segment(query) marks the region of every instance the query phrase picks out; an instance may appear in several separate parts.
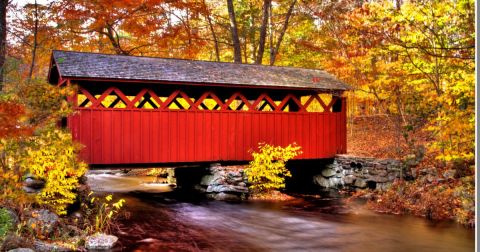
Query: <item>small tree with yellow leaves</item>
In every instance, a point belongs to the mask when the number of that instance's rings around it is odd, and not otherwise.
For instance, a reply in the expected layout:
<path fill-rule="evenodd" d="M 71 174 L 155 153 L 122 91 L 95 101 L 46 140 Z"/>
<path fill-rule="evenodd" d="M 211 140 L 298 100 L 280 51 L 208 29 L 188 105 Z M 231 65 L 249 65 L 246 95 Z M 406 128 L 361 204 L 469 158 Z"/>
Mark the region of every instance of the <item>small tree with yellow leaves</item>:
<path fill-rule="evenodd" d="M 296 145 L 295 143 L 289 145 L 285 147 L 268 145 L 270 144 L 260 143 L 258 152 L 252 152 L 253 159 L 246 168 L 245 173 L 250 184 L 251 191 L 255 193 L 265 192 L 278 189 L 281 189 L 285 187 L 285 177 L 291 176 L 291 173 L 285 167 L 287 161 L 301 154 L 301 147 Z"/>
<path fill-rule="evenodd" d="M 71 134 L 60 129 L 54 128 L 48 128 L 32 141 L 34 142 L 27 150 L 27 154 L 22 160 L 22 165 L 38 178 L 46 182 L 45 187 L 37 196 L 37 200 L 40 204 L 50 206 L 60 215 L 66 214 L 66 208 L 71 204 L 75 202 L 77 195 L 75 192 L 79 184 L 79 179 L 87 170 L 87 165 L 77 159 L 77 153 L 80 147 L 73 142 Z"/>

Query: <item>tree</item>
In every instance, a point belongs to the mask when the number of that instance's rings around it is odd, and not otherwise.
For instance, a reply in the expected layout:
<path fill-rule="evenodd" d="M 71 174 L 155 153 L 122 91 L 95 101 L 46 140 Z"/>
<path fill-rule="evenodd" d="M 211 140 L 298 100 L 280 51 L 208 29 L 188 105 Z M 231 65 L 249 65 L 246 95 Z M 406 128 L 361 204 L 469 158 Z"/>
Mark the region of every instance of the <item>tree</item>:
<path fill-rule="evenodd" d="M 301 148 L 294 143 L 285 147 L 268 145 L 270 144 L 259 143 L 258 152 L 252 152 L 253 159 L 249 164 L 245 170 L 248 180 L 251 185 L 248 187 L 255 193 L 263 193 L 284 188 L 285 186 L 285 177 L 292 176 L 286 166 L 286 162 L 289 160 L 294 158 L 302 153 Z"/>
<path fill-rule="evenodd" d="M 215 52 L 216 60 L 219 61 L 220 61 L 220 53 L 219 44 L 215 30 L 213 24 L 211 14 L 211 12 L 208 7 L 205 1 L 206 0 L 203 0 L 203 4 L 205 9 L 205 11 L 204 15 L 207 20 L 209 29 L 211 33 L 213 39 Z"/>
<path fill-rule="evenodd" d="M 36 53 L 38 45 L 38 38 L 37 40 L 38 32 L 38 26 L 39 22 L 38 11 L 38 5 L 36 0 L 35 0 L 34 5 L 34 19 L 33 36 L 32 55 L 31 64 L 29 72 L 29 78 L 32 79 L 33 73 L 33 72 L 35 65 Z"/>
<path fill-rule="evenodd" d="M 7 39 L 6 41 L 7 33 L 7 20 L 6 16 L 7 12 L 7 7 L 9 3 L 9 0 L 1 0 L 0 3 L 0 92 L 2 91 L 3 87 L 4 78 L 4 74 L 5 70 L 4 69 L 5 65 L 6 53 L 6 47 Z"/>
<path fill-rule="evenodd" d="M 442 160 L 462 159 L 471 160 L 473 152 L 473 115 L 474 107 L 473 96 L 474 84 L 473 80 L 474 50 L 473 1 L 466 0 L 455 3 L 448 1 L 431 1 L 427 0 L 419 2 L 392 3 L 388 1 L 378 1 L 364 4 L 359 7 L 355 3 L 339 8 L 337 12 L 317 11 L 311 13 L 323 22 L 316 36 L 304 45 L 322 54 L 325 58 L 321 61 L 324 68 L 358 87 L 365 94 L 365 98 L 377 100 L 381 107 L 382 112 L 388 114 L 391 119 L 397 122 L 398 135 L 409 145 L 412 139 L 409 135 L 416 131 L 429 131 L 434 139 L 428 146 L 430 151 Z"/>
<path fill-rule="evenodd" d="M 51 49 L 62 49 L 63 45 L 67 45 L 65 38 L 61 32 L 52 21 L 52 4 L 44 5 L 36 3 L 20 6 L 12 6 L 11 10 L 12 14 L 12 23 L 9 28 L 9 33 L 13 46 L 9 48 L 9 54 L 11 59 L 19 59 L 26 67 L 21 67 L 15 71 L 20 72 L 20 76 L 25 76 L 30 79 L 34 78 L 39 75 L 43 76 L 47 73 L 45 66 L 49 65 Z M 8 66 L 9 72 L 12 67 Z"/>
<path fill-rule="evenodd" d="M 234 7 L 233 4 L 233 0 L 227 0 L 227 4 L 230 22 L 230 28 L 234 51 L 234 62 L 237 63 L 242 63 L 241 54 L 241 49 L 240 42 L 238 34 L 237 24 L 236 20 Z"/>
<path fill-rule="evenodd" d="M 62 0 L 54 5 L 55 20 L 66 34 L 83 45 L 102 52 L 111 52 L 123 55 L 150 55 L 189 58 L 195 57 L 205 44 L 205 40 L 199 37 L 198 29 L 194 26 L 200 12 L 205 13 L 204 5 L 197 2 L 169 1 L 160 0 L 136 1 L 111 1 L 103 0 L 94 2 L 83 0 L 68 1 Z"/>
<path fill-rule="evenodd" d="M 278 53 L 285 34 L 288 27 L 290 18 L 292 15 L 295 5 L 297 1 L 293 0 L 290 6 L 286 15 L 284 23 L 279 36 L 275 45 L 274 47 L 273 44 L 273 40 L 271 41 L 270 60 L 270 65 L 274 65 L 276 58 L 276 57 Z"/>
<path fill-rule="evenodd" d="M 257 56 L 255 62 L 255 64 L 261 64 L 262 62 L 264 51 L 267 32 L 267 29 L 269 17 L 269 12 L 271 8 L 271 0 L 264 0 L 263 6 L 262 9 L 262 21 L 260 30 L 258 51 Z"/>

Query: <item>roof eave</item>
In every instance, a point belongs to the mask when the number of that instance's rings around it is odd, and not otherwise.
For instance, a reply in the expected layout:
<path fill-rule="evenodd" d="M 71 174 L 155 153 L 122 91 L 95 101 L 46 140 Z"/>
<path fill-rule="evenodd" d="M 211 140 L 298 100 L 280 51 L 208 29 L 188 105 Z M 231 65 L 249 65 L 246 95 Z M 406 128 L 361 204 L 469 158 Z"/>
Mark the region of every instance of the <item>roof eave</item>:
<path fill-rule="evenodd" d="M 339 92 L 347 91 L 352 89 L 351 87 L 345 84 L 345 88 L 327 88 L 317 87 L 319 88 L 311 87 L 287 86 L 256 85 L 248 84 L 215 83 L 205 82 L 190 82 L 180 81 L 158 80 L 129 79 L 104 78 L 92 77 L 63 76 L 62 78 L 67 78 L 73 81 L 86 81 L 109 82 L 132 83 L 166 84 L 179 85 L 179 84 L 184 85 L 198 86 L 205 85 L 211 86 L 233 88 L 231 87 L 238 88 L 267 89 L 278 89 L 291 90 L 314 91 L 330 92 L 334 91 Z"/>

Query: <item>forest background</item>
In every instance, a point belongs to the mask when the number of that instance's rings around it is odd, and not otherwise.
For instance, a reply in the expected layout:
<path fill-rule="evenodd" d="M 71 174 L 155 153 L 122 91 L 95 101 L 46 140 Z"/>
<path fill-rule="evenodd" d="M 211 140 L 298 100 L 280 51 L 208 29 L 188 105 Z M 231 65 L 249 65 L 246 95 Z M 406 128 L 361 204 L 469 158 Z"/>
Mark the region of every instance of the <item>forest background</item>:
<path fill-rule="evenodd" d="M 474 212 L 475 86 L 475 16 L 473 0 L 373 0 L 369 1 L 349 0 L 328 1 L 324 0 L 205 0 L 177 1 L 163 0 L 123 1 L 101 0 L 64 0 L 28 3 L 0 0 L 0 44 L 1 94 L 0 105 L 5 126 L 0 129 L 0 137 L 6 139 L 31 134 L 69 111 L 68 104 L 64 104 L 59 97 L 68 94 L 51 90 L 44 85 L 50 63 L 51 49 L 147 56 L 325 69 L 356 89 L 347 93 L 349 108 L 349 152 L 358 155 L 401 159 L 416 180 L 399 182 L 388 191 L 371 202 L 373 207 L 394 212 L 409 212 L 434 218 L 455 218 L 460 222 L 472 225 Z M 417 179 L 433 173 L 436 179 Z"/>

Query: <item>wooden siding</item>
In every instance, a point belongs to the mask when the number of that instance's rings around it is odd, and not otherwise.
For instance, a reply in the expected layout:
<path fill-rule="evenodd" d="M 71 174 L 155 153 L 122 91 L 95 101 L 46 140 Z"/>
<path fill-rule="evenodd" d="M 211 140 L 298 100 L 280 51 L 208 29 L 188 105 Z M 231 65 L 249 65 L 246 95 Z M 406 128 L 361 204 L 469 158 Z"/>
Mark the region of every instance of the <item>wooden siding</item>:
<path fill-rule="evenodd" d="M 342 112 L 301 112 L 227 111 L 213 111 L 191 110 L 165 111 L 137 109 L 76 108 L 77 113 L 68 118 L 68 126 L 72 131 L 74 139 L 86 146 L 80 155 L 88 164 L 143 164 L 197 162 L 233 161 L 246 161 L 252 159 L 249 151 L 256 148 L 259 142 L 285 146 L 291 143 L 295 142 L 302 147 L 303 153 L 296 159 L 312 159 L 331 158 L 340 153 L 346 153 L 346 100 L 342 98 Z"/>

